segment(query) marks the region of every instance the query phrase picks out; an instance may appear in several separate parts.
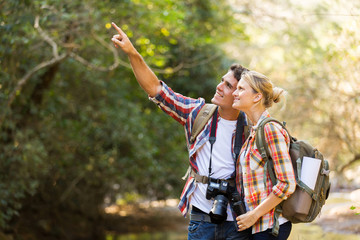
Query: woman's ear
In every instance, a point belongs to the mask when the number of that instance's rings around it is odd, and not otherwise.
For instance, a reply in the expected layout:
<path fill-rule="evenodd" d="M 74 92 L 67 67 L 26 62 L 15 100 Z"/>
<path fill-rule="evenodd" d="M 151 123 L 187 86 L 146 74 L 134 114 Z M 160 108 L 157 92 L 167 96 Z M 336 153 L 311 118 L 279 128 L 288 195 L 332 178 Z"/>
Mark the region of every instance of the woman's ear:
<path fill-rule="evenodd" d="M 255 97 L 254 98 L 254 103 L 256 103 L 260 101 L 261 101 L 262 97 L 263 97 L 261 93 L 256 93 Z"/>

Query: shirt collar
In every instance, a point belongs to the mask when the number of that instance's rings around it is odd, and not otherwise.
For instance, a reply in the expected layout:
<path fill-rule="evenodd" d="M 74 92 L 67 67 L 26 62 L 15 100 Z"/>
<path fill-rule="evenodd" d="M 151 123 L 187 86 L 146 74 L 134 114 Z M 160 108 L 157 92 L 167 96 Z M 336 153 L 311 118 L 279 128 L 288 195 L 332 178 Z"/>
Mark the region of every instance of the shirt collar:
<path fill-rule="evenodd" d="M 252 130 L 255 131 L 256 131 L 257 128 L 261 121 L 266 118 L 270 117 L 270 115 L 268 111 L 269 110 L 265 110 L 261 115 L 255 126 L 252 126 Z"/>

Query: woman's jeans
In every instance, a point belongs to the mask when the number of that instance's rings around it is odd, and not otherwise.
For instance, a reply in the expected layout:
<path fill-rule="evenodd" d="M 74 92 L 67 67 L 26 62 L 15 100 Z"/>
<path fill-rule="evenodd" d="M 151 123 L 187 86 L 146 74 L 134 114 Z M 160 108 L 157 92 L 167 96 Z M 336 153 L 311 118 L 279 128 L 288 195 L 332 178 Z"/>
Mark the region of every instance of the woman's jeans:
<path fill-rule="evenodd" d="M 273 236 L 272 233 L 272 229 L 269 229 L 265 231 L 257 233 L 253 235 L 253 240 L 284 240 L 288 239 L 289 236 L 292 228 L 292 225 L 290 221 L 289 221 L 285 223 L 281 225 L 280 225 L 278 237 Z"/>

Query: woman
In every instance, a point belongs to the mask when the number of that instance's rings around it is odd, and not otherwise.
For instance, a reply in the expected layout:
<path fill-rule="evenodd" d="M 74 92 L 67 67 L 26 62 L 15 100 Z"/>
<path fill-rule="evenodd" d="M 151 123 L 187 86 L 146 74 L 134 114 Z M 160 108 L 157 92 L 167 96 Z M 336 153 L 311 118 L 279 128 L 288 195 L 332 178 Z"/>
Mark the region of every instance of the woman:
<path fill-rule="evenodd" d="M 272 82 L 265 76 L 254 71 L 244 71 L 237 86 L 237 90 L 233 93 L 234 97 L 233 108 L 243 111 L 253 124 L 250 135 L 242 147 L 237 166 L 237 186 L 243 186 L 244 200 L 247 209 L 247 213 L 237 217 L 237 223 L 240 231 L 252 227 L 253 240 L 274 239 L 287 239 L 291 231 L 291 223 L 280 215 L 279 222 L 280 226 L 279 233 L 277 237 L 271 234 L 274 226 L 274 209 L 280 202 L 286 199 L 294 192 L 296 185 L 294 173 L 288 149 L 290 140 L 285 130 L 278 124 L 274 122 L 270 122 L 264 125 L 266 143 L 268 144 L 273 163 L 276 176 L 279 181 L 273 186 L 270 178 L 264 167 L 265 162 L 262 158 L 256 146 L 255 135 L 255 131 L 258 124 L 264 119 L 270 117 L 267 109 L 271 107 L 273 103 L 279 102 L 285 90 L 273 86 Z"/>

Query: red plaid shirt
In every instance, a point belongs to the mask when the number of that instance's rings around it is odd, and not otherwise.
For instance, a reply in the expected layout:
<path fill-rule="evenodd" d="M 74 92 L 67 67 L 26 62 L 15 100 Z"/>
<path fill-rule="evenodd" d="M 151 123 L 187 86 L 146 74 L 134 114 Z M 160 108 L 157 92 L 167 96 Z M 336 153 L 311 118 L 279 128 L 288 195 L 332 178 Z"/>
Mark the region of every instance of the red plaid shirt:
<path fill-rule="evenodd" d="M 211 120 L 209 120 L 194 142 L 190 142 L 191 132 L 193 124 L 197 115 L 206 102 L 201 98 L 195 99 L 187 97 L 175 92 L 163 82 L 161 82 L 162 86 L 161 92 L 155 97 L 150 99 L 158 105 L 162 110 L 184 126 L 187 145 L 189 153 L 189 162 L 192 168 L 196 172 L 198 172 L 197 160 L 196 158 L 198 149 L 206 143 L 209 139 L 210 128 Z M 178 207 L 185 217 L 189 209 L 189 200 L 195 189 L 195 179 L 191 176 L 189 176 L 183 189 Z M 233 159 L 236 161 L 233 147 L 232 149 Z M 235 140 L 235 130 L 232 139 L 233 142 L 232 147 Z M 244 134 L 242 139 L 245 140 Z"/>
<path fill-rule="evenodd" d="M 276 185 L 273 186 L 269 174 L 265 170 L 264 166 L 265 162 L 261 157 L 260 153 L 256 146 L 255 135 L 256 126 L 252 127 L 250 135 L 242 147 L 240 155 L 245 151 L 245 163 L 243 166 L 240 162 L 240 157 L 238 158 L 237 167 L 237 186 L 241 186 L 243 183 L 244 189 L 245 200 L 250 210 L 255 208 L 266 199 L 268 195 L 272 192 L 278 197 L 284 200 L 288 198 L 295 190 L 296 184 L 295 177 L 289 153 L 289 148 L 290 138 L 284 129 L 277 123 L 270 122 L 264 125 L 265 135 L 265 139 L 268 144 L 270 152 L 274 165 L 275 174 L 278 180 Z M 264 215 L 253 225 L 252 232 L 254 233 L 261 232 L 273 227 L 274 221 L 274 209 L 273 209 Z M 269 113 L 265 111 L 260 118 L 258 123 L 265 118 L 270 117 Z"/>

